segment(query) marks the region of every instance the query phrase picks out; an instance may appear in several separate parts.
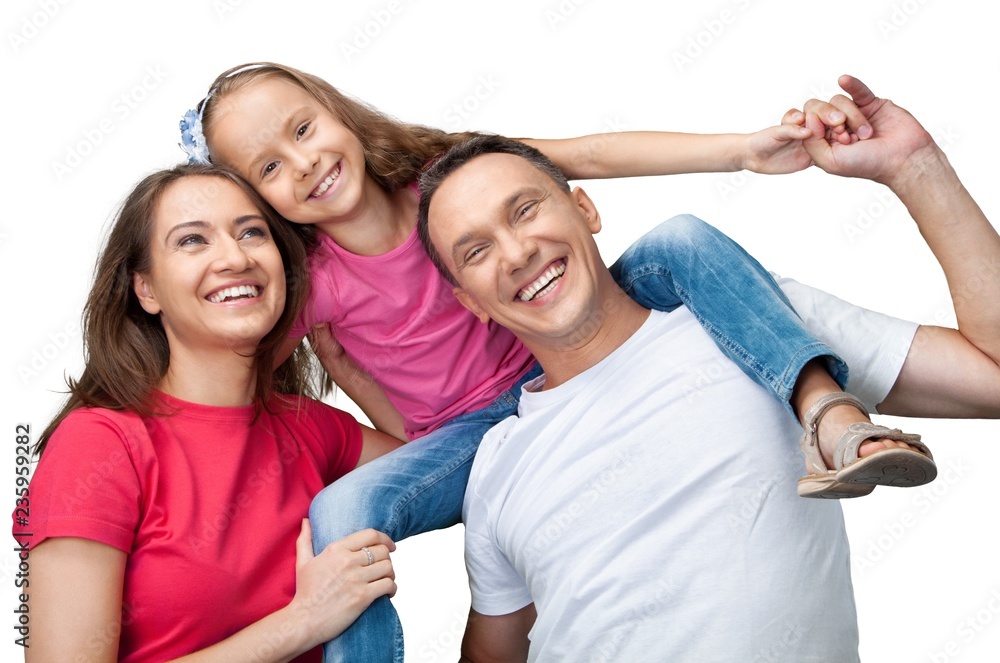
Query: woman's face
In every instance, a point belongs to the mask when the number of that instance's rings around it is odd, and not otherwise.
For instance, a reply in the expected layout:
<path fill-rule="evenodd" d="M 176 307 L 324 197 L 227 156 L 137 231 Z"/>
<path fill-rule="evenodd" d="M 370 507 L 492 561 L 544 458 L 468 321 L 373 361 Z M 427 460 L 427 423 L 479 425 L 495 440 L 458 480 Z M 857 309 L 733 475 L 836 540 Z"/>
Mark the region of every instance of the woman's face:
<path fill-rule="evenodd" d="M 252 354 L 260 341 L 277 323 L 285 305 L 285 280 L 282 260 L 267 223 L 253 203 L 237 185 L 220 177 L 189 176 L 172 183 L 161 195 L 156 207 L 149 249 L 151 267 L 148 273 L 133 275 L 133 287 L 142 306 L 148 313 L 159 316 L 166 332 L 172 354 L 183 348 L 192 351 L 227 349 Z"/>
<path fill-rule="evenodd" d="M 280 78 L 265 78 L 219 100 L 210 134 L 213 159 L 232 167 L 262 195 L 284 218 L 297 223 L 310 224 L 352 218 L 358 211 L 366 181 L 365 156 L 360 141 L 347 127 L 312 96 L 299 86 Z"/>

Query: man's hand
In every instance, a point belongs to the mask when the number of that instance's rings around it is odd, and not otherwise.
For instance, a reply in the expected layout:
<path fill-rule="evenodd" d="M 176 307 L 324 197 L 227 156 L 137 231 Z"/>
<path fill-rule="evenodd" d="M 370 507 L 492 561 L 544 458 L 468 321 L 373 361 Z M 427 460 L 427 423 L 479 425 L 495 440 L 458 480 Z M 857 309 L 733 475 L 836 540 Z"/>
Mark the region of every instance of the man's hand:
<path fill-rule="evenodd" d="M 811 136 L 803 140 L 803 147 L 817 166 L 830 173 L 843 176 L 869 179 L 886 185 L 895 190 L 923 171 L 925 161 L 938 157 L 938 149 L 930 135 L 911 114 L 891 101 L 876 97 L 864 83 L 846 74 L 837 81 L 848 96 L 837 95 L 827 102 L 815 99 L 807 101 L 801 112 L 792 110 L 785 114 L 784 124 L 804 124 Z M 841 124 L 830 124 L 842 119 Z"/>

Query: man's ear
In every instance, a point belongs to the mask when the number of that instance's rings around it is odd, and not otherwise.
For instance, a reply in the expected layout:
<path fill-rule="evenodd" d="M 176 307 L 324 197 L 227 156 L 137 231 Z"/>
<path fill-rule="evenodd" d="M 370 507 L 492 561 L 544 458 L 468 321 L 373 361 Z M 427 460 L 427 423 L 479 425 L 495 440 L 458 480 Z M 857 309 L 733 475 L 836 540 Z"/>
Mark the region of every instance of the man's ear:
<path fill-rule="evenodd" d="M 148 313 L 152 315 L 156 315 L 160 313 L 160 308 L 152 288 L 151 284 L 145 275 L 138 273 L 134 273 L 132 280 L 133 289 L 143 309 Z"/>
<path fill-rule="evenodd" d="M 486 324 L 489 322 L 490 318 L 486 312 L 479 306 L 475 299 L 460 287 L 454 287 L 453 293 L 460 303 L 483 323 Z"/>
<path fill-rule="evenodd" d="M 593 202 L 582 188 L 576 187 L 571 191 L 571 196 L 585 218 L 588 226 L 592 234 L 597 234 L 601 229 L 601 220 L 600 215 Z"/>

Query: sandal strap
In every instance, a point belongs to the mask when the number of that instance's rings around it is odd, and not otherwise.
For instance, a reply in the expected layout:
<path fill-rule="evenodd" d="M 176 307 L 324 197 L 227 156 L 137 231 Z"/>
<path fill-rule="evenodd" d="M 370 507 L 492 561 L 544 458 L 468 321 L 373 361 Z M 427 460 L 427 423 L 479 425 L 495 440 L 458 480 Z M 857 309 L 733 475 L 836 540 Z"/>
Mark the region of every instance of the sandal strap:
<path fill-rule="evenodd" d="M 887 439 L 906 443 L 929 458 L 934 459 L 928 447 L 922 443 L 920 435 L 903 433 L 900 429 L 893 429 L 868 422 L 857 422 L 849 425 L 841 438 L 835 451 L 834 458 L 836 469 L 839 470 L 859 460 L 858 453 L 861 444 L 870 439 Z"/>
<path fill-rule="evenodd" d="M 806 413 L 804 419 L 805 430 L 799 443 L 809 466 L 819 474 L 824 474 L 835 471 L 827 467 L 821 456 L 818 439 L 818 428 L 819 422 L 825 413 L 831 408 L 838 405 L 852 405 L 868 417 L 868 411 L 861 401 L 851 394 L 846 392 L 833 392 L 818 399 L 809 409 Z M 838 462 L 841 456 L 838 452 L 837 456 Z M 840 442 L 844 442 L 843 435 Z"/>

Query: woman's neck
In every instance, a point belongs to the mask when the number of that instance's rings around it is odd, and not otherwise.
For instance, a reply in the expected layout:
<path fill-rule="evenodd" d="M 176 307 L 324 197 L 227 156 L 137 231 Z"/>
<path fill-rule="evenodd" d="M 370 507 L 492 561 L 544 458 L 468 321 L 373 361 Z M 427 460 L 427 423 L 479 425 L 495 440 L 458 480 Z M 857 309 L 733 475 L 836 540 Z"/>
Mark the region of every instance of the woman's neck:
<path fill-rule="evenodd" d="M 418 210 L 418 199 L 416 194 L 409 186 L 389 194 L 370 178 L 366 178 L 362 199 L 355 214 L 347 218 L 341 218 L 315 224 L 320 231 L 326 233 L 340 247 L 354 254 L 365 256 L 376 256 L 390 252 L 405 242 L 410 236 L 415 228 Z"/>
<path fill-rule="evenodd" d="M 172 348 L 168 370 L 157 386 L 163 392 L 178 399 L 205 405 L 225 407 L 238 407 L 252 404 L 255 398 L 256 380 L 255 360 L 253 356 L 243 356 L 231 350 L 192 353 L 180 348 L 175 352 Z"/>

